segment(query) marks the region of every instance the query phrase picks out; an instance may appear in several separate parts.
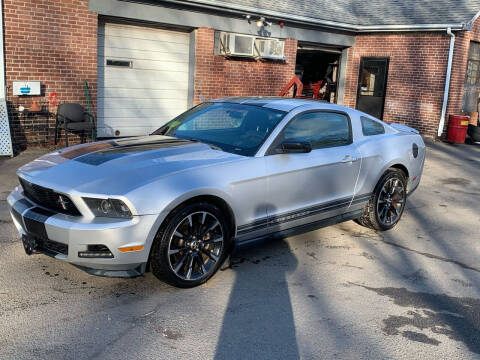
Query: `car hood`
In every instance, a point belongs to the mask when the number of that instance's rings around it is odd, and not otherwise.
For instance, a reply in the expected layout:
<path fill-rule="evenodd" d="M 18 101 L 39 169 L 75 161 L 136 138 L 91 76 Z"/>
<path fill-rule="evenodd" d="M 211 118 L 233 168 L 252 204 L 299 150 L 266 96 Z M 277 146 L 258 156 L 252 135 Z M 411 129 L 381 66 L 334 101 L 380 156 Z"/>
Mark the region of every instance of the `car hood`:
<path fill-rule="evenodd" d="M 245 157 L 221 151 L 203 143 L 170 137 L 154 135 L 116 140 L 110 140 L 74 146 L 56 151 L 45 155 L 25 165 L 18 170 L 18 175 L 30 182 L 62 192 L 74 194 L 88 193 L 92 194 L 121 195 L 161 177 L 195 168 L 244 159 Z"/>

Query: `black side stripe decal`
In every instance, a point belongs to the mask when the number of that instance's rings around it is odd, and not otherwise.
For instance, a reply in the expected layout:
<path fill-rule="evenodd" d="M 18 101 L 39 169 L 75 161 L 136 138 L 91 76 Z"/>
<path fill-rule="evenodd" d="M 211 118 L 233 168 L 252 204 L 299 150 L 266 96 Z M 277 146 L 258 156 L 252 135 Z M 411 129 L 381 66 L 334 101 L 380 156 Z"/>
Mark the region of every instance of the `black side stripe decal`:
<path fill-rule="evenodd" d="M 264 227 L 268 225 L 268 221 L 265 217 L 265 219 L 258 220 L 252 223 L 247 224 L 239 226 L 237 230 L 239 231 L 237 232 L 243 232 L 243 231 L 247 232 L 249 231 L 253 231 L 260 228 Z"/>
<path fill-rule="evenodd" d="M 345 199 L 324 204 L 307 208 L 297 211 L 278 215 L 272 218 L 270 222 L 277 224 L 283 222 L 295 219 L 297 219 L 313 215 L 319 213 L 333 210 L 348 206 L 351 202 L 351 198 L 347 198 L 349 199 Z M 354 204 L 365 201 L 362 199 L 356 199 L 351 203 Z"/>
<path fill-rule="evenodd" d="M 276 225 L 287 222 L 300 219 L 321 213 L 337 209 L 351 205 L 362 203 L 367 201 L 371 196 L 371 194 L 363 194 L 365 195 L 356 196 L 353 201 L 349 198 L 334 201 L 323 204 L 305 208 L 299 210 L 277 215 L 273 217 L 269 220 L 265 218 L 251 223 L 239 226 L 237 230 L 237 234 L 243 234 L 261 229 L 270 225 Z"/>

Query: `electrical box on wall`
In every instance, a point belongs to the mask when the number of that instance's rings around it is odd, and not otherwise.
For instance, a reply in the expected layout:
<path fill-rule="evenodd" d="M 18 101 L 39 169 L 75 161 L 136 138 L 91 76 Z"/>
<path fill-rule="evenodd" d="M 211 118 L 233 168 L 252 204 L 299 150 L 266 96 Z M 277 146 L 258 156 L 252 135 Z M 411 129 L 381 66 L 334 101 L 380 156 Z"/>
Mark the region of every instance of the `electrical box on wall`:
<path fill-rule="evenodd" d="M 13 92 L 13 95 L 41 95 L 41 90 L 40 81 L 14 81 L 13 84 L 12 88 Z"/>

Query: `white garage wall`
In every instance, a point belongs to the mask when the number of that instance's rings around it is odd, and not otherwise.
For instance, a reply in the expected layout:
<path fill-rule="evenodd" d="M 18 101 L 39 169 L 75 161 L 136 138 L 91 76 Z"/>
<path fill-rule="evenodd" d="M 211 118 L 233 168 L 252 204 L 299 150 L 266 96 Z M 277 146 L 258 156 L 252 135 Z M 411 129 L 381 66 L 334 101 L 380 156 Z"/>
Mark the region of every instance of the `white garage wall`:
<path fill-rule="evenodd" d="M 99 25 L 98 42 L 98 76 L 97 137 L 113 137 L 118 130 L 120 136 L 147 135 L 174 117 L 187 109 L 188 105 L 189 75 L 189 42 L 190 35 L 188 33 L 131 25 L 106 23 Z M 106 66 L 106 59 L 131 61 L 132 67 Z"/>

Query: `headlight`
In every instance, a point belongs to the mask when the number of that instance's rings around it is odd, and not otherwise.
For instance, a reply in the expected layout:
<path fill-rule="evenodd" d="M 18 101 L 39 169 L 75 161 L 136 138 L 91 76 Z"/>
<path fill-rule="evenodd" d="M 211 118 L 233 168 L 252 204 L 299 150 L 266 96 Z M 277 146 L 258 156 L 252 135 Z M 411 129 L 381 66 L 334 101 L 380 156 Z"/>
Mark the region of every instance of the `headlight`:
<path fill-rule="evenodd" d="M 131 218 L 132 214 L 130 210 L 126 204 L 122 201 L 118 199 L 108 199 L 86 198 L 82 198 L 86 203 L 95 216 L 100 217 L 123 218 Z"/>

